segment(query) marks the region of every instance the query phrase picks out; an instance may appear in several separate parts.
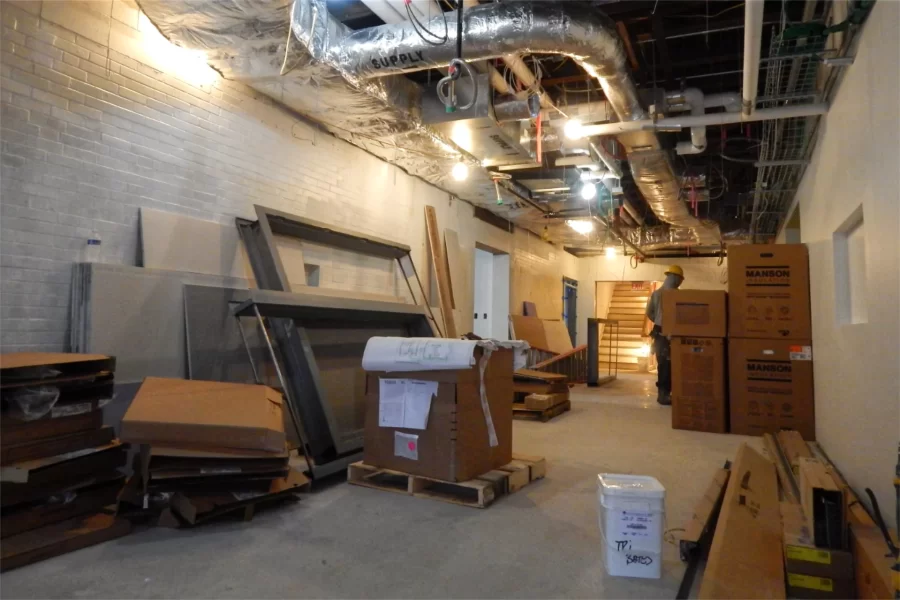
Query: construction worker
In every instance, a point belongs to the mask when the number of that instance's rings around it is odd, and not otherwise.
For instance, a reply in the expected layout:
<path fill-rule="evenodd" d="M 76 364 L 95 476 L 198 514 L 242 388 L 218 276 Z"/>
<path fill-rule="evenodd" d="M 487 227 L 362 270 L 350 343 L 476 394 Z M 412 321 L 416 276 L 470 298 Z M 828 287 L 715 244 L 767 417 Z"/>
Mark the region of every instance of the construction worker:
<path fill-rule="evenodd" d="M 684 274 L 682 268 L 677 265 L 672 265 L 665 272 L 666 277 L 662 285 L 652 293 L 646 309 L 646 316 L 654 324 L 650 333 L 653 343 L 653 348 L 657 358 L 658 382 L 657 380 L 658 395 L 657 402 L 662 405 L 671 405 L 671 364 L 670 341 L 662 332 L 663 317 L 662 308 L 662 294 L 664 289 L 678 289 L 684 280 Z"/>

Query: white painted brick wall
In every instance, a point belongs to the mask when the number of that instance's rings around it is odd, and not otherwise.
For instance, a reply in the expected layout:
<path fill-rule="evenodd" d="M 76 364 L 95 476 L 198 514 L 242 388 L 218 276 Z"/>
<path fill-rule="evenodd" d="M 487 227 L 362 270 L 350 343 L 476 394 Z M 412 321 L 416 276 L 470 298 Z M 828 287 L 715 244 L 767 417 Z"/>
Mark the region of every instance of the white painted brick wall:
<path fill-rule="evenodd" d="M 509 252 L 512 257 L 512 308 L 518 313 L 532 275 L 543 282 L 578 276 L 575 258 L 518 230 L 513 236 L 472 218 L 472 207 L 344 142 L 309 127 L 269 99 L 240 84 L 219 79 L 199 85 L 185 81 L 179 65 L 160 65 L 160 39 L 130 2 L 106 0 L 91 2 L 1 1 L 0 112 L 2 155 L 0 218 L 0 345 L 4 351 L 27 349 L 58 350 L 65 349 L 71 269 L 92 230 L 102 235 L 102 261 L 134 265 L 138 252 L 138 210 L 143 206 L 231 224 L 235 216 L 253 218 L 252 204 L 261 204 L 410 245 L 421 276 L 427 277 L 423 206 L 435 205 L 440 225 L 458 231 L 464 263 L 471 265 L 475 240 Z M 398 293 L 384 266 L 348 253 L 331 252 L 326 276 L 334 287 L 379 293 Z M 461 330 L 471 328 L 471 281 L 454 282 Z"/>

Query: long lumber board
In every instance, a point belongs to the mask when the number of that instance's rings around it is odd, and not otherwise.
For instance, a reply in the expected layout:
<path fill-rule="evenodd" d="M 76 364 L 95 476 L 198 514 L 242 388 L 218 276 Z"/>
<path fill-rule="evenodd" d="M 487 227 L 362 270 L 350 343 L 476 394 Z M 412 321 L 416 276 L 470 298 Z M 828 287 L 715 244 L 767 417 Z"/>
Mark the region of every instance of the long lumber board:
<path fill-rule="evenodd" d="M 440 233 L 434 208 L 426 205 L 425 210 L 427 235 L 431 256 L 431 262 L 437 281 L 438 296 L 444 323 L 444 333 L 446 338 L 457 338 L 458 336 L 454 318 L 452 292 L 443 245 L 441 242 Z"/>
<path fill-rule="evenodd" d="M 727 599 L 784 598 L 786 594 L 782 553 L 782 529 L 778 495 L 778 483 L 774 464 L 744 443 L 739 449 L 732 468 L 699 594 L 700 599 Z"/>

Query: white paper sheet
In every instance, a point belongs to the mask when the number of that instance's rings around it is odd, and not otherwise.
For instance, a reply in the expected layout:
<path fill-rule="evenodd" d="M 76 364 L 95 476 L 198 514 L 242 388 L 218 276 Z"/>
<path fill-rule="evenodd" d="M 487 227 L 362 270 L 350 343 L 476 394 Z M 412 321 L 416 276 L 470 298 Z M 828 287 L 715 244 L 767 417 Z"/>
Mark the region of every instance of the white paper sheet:
<path fill-rule="evenodd" d="M 379 390 L 379 426 L 384 427 L 404 427 L 405 398 L 406 388 L 405 380 L 401 379 L 380 379 Z"/>
<path fill-rule="evenodd" d="M 451 370 L 469 368 L 475 364 L 474 353 L 477 341 L 427 338 L 372 337 L 367 343 L 362 362 L 363 368 L 368 371 L 402 371 Z"/>
<path fill-rule="evenodd" d="M 379 427 L 398 427 L 423 430 L 427 428 L 427 423 L 433 396 L 437 394 L 438 382 L 407 379 L 390 379 L 382 378 L 379 382 Z"/>

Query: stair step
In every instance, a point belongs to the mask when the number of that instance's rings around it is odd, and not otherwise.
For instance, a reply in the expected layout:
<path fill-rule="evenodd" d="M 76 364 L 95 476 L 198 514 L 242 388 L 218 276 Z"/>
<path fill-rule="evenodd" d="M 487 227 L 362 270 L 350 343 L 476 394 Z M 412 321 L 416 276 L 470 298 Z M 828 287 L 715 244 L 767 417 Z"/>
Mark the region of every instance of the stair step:
<path fill-rule="evenodd" d="M 620 298 L 636 298 L 641 299 L 648 298 L 651 294 L 650 290 L 614 290 L 613 299 Z"/>
<path fill-rule="evenodd" d="M 620 336 L 617 338 L 614 336 L 607 337 L 605 336 L 601 338 L 601 345 L 610 342 L 615 343 L 617 339 L 621 343 L 638 343 L 642 344 L 646 343 L 650 343 L 649 338 L 645 338 L 641 336 L 637 335 L 631 336 Z"/>
<path fill-rule="evenodd" d="M 633 358 L 644 357 L 645 355 L 641 348 L 619 348 L 617 351 L 616 348 L 612 348 L 611 351 L 612 356 L 617 356 L 620 361 L 627 358 Z M 606 358 L 610 356 L 610 350 L 611 349 L 601 347 L 599 354 L 600 358 Z"/>
<path fill-rule="evenodd" d="M 649 292 L 649 283 L 643 283 L 643 288 L 634 289 L 633 284 L 638 282 L 625 282 L 623 283 L 616 283 L 614 290 L 615 292 L 622 291 L 643 291 L 645 290 Z"/>
<path fill-rule="evenodd" d="M 639 371 L 639 365 L 636 363 L 630 363 L 620 362 L 618 363 L 613 363 L 614 367 L 612 368 L 615 369 L 617 365 L 617 370 L 620 372 L 626 371 L 627 372 L 635 372 Z M 609 363 L 605 362 L 600 362 L 599 364 L 600 374 L 602 375 L 606 373 L 609 369 Z"/>
<path fill-rule="evenodd" d="M 617 344 L 615 340 L 602 340 L 600 343 L 600 348 L 616 347 L 617 345 L 620 349 L 629 348 L 640 348 L 647 343 L 640 340 L 622 340 L 620 339 Z"/>
<path fill-rule="evenodd" d="M 629 315 L 643 316 L 645 313 L 646 307 L 613 307 L 611 306 L 608 314 Z"/>
<path fill-rule="evenodd" d="M 617 321 L 620 328 L 630 327 L 635 328 L 643 326 L 644 320 L 641 315 L 609 315 L 609 319 Z"/>
<path fill-rule="evenodd" d="M 620 303 L 612 302 L 608 309 L 608 312 L 618 312 L 622 310 L 636 310 L 642 313 L 646 310 L 647 302 L 633 303 Z"/>
<path fill-rule="evenodd" d="M 605 330 L 601 339 L 609 337 L 621 339 L 633 339 L 635 340 L 643 337 L 641 328 L 620 328 L 617 335 L 614 327 L 612 327 L 610 332 Z"/>

